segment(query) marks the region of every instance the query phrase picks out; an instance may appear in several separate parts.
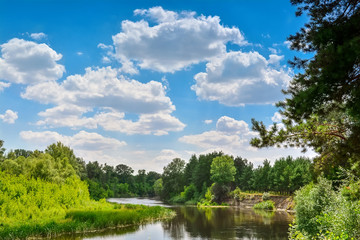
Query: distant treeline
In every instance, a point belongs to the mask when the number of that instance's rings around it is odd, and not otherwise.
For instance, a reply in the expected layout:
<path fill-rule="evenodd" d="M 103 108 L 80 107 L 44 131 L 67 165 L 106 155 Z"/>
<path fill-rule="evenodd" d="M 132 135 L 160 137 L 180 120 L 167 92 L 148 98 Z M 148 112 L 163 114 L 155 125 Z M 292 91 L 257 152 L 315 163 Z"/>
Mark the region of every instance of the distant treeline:
<path fill-rule="evenodd" d="M 29 151 L 21 149 L 12 150 L 4 156 L 0 163 L 0 169 L 16 174 L 20 173 L 30 174 L 32 178 L 53 179 L 58 182 L 74 174 L 78 175 L 81 179 L 87 182 L 91 198 L 97 200 L 102 198 L 135 196 L 150 197 L 158 196 L 165 200 L 179 197 L 183 191 L 183 200 L 186 189 L 186 200 L 192 200 L 197 201 L 204 197 L 208 188 L 214 183 L 211 179 L 211 165 L 215 157 L 228 156 L 221 152 L 217 152 L 192 156 L 187 163 L 183 160 L 176 158 L 165 167 L 162 174 L 153 171 L 139 170 L 136 175 L 132 168 L 124 164 L 120 164 L 114 167 L 106 164 L 100 164 L 96 161 L 86 163 L 80 158 L 76 157 L 71 149 L 59 142 L 48 146 L 44 153 L 37 151 Z M 264 160 L 262 165 L 255 167 L 247 159 L 229 156 L 233 161 L 236 170 L 233 181 L 229 184 L 232 190 L 237 187 L 244 191 L 252 191 L 263 192 L 272 191 L 289 195 L 312 180 L 311 168 L 312 164 L 309 159 L 300 157 L 295 159 L 291 157 L 277 159 L 272 166 L 268 160 Z M 58 159 L 56 164 L 52 164 L 50 158 Z M 55 170 L 61 168 L 61 171 Z"/>
<path fill-rule="evenodd" d="M 233 164 L 236 170 L 233 180 L 230 184 L 231 191 L 237 187 L 244 191 L 251 191 L 264 192 L 271 191 L 286 194 L 290 194 L 308 183 L 312 180 L 311 168 L 312 164 L 310 160 L 302 157 L 294 159 L 291 157 L 277 159 L 272 167 L 268 160 L 264 160 L 263 164 L 255 168 L 252 163 L 247 160 L 240 157 L 236 157 L 228 156 L 221 152 L 214 152 L 204 155 L 193 155 L 185 165 L 185 161 L 180 159 L 175 159 L 165 167 L 162 176 L 162 190 L 160 194 L 163 199 L 172 199 L 176 202 L 187 201 L 191 200 L 198 201 L 203 198 L 208 190 L 214 183 L 211 171 L 213 161 L 216 157 L 225 156 L 229 157 L 233 160 Z"/>

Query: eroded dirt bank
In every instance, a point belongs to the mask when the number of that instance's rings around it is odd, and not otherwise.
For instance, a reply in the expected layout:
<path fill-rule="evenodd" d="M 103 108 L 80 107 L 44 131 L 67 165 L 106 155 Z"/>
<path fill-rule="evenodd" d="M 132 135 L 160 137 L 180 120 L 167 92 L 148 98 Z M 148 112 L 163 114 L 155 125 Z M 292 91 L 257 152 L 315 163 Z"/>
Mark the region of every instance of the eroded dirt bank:
<path fill-rule="evenodd" d="M 247 208 L 252 208 L 255 204 L 260 202 L 263 201 L 262 198 L 262 194 L 244 194 L 237 199 L 231 198 L 233 199 L 229 199 L 225 202 L 232 206 L 237 206 Z M 286 196 L 270 195 L 269 200 L 273 201 L 275 204 L 276 210 L 291 211 L 293 211 L 294 206 L 294 202 L 292 197 Z"/>

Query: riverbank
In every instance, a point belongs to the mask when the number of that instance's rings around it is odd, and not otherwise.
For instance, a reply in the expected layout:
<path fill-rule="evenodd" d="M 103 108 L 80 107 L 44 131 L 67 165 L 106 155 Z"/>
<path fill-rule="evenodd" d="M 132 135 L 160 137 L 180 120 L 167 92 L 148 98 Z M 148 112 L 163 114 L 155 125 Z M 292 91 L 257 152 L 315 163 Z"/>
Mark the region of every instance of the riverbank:
<path fill-rule="evenodd" d="M 141 224 L 157 220 L 171 218 L 175 216 L 175 213 L 171 210 L 163 207 L 126 204 L 104 203 L 104 204 L 95 206 L 93 205 L 87 209 L 86 207 L 79 209 L 72 209 L 68 210 L 63 218 L 42 221 L 24 222 L 11 225 L 8 224 L 0 226 L 0 239 L 14 239 L 45 238 L 52 238 L 61 235 L 66 234 L 95 231 L 112 228 L 119 228 Z"/>
<path fill-rule="evenodd" d="M 263 194 L 254 194 L 242 193 L 241 197 L 237 199 L 233 198 L 229 198 L 224 202 L 230 206 L 233 206 L 245 208 L 253 208 L 254 205 L 258 203 L 263 201 Z M 270 200 L 274 202 L 275 207 L 277 211 L 284 211 L 293 212 L 295 204 L 293 198 L 290 196 L 270 195 L 268 200 Z"/>

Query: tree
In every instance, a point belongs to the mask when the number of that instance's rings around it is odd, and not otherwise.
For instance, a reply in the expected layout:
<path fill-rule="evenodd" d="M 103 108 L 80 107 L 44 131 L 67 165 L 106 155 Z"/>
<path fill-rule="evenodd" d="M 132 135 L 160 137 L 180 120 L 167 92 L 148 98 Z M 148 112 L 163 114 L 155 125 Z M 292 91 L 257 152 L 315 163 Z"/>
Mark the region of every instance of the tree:
<path fill-rule="evenodd" d="M 32 151 L 23 149 L 17 149 L 13 150 L 9 150 L 11 151 L 8 153 L 6 158 L 10 159 L 14 159 L 19 157 L 22 156 L 26 158 L 32 155 L 33 153 Z"/>
<path fill-rule="evenodd" d="M 246 159 L 244 159 L 240 157 L 236 157 L 234 160 L 234 165 L 236 169 L 235 180 L 236 186 L 237 186 L 242 190 L 247 191 L 245 190 L 250 190 L 252 189 L 253 169 L 253 164 Z"/>
<path fill-rule="evenodd" d="M 269 161 L 264 159 L 263 166 L 258 166 L 258 168 L 254 170 L 253 179 L 253 189 L 254 189 L 258 191 L 268 191 L 270 190 L 270 186 L 272 181 L 271 176 L 271 169 L 272 169 Z"/>
<path fill-rule="evenodd" d="M 198 192 L 202 192 L 204 184 L 207 187 L 210 187 L 212 183 L 210 171 L 212 162 L 214 158 L 224 155 L 222 152 L 218 152 L 214 151 L 214 152 L 204 155 L 200 155 L 198 159 L 198 164 L 196 164 L 196 167 L 193 173 L 192 180 L 197 189 Z M 202 193 L 205 194 L 205 192 Z M 205 189 L 206 192 L 206 187 Z"/>
<path fill-rule="evenodd" d="M 347 1 L 341 0 L 291 0 L 292 5 L 298 5 L 297 16 L 307 13 L 311 20 L 299 32 L 288 38 L 292 49 L 309 53 L 313 53 L 313 57 L 306 59 L 295 58 L 291 63 L 293 67 L 304 69 L 292 79 L 289 87 L 284 92 L 287 96 L 286 100 L 277 104 L 281 109 L 285 128 L 281 129 L 275 125 L 269 130 L 260 122 L 253 120 L 253 129 L 259 132 L 260 137 L 252 140 L 251 144 L 257 147 L 280 146 L 289 146 L 312 147 L 319 155 L 315 162 L 315 171 L 323 172 L 330 178 L 336 178 L 339 167 L 351 169 L 359 175 L 360 151 L 360 91 L 360 1 L 356 0 Z"/>
<path fill-rule="evenodd" d="M 74 153 L 72 149 L 70 147 L 66 146 L 60 142 L 55 143 L 57 144 L 52 144 L 47 147 L 45 151 L 46 153 L 50 155 L 54 158 L 56 162 L 59 162 L 64 161 L 64 158 L 67 158 L 67 160 L 72 166 L 76 172 L 78 176 L 80 176 L 83 180 L 86 176 L 85 163 L 81 158 L 77 158 Z"/>
<path fill-rule="evenodd" d="M 188 163 L 186 164 L 185 169 L 184 176 L 185 174 L 185 184 L 188 186 L 195 181 L 193 181 L 195 178 L 195 171 L 197 167 L 199 161 L 198 160 L 196 156 L 197 155 L 192 155 Z"/>
<path fill-rule="evenodd" d="M 184 173 L 185 161 L 179 158 L 174 158 L 168 165 L 164 167 L 164 170 L 162 175 L 163 187 L 163 194 L 162 194 L 165 199 L 168 199 L 178 194 L 183 191 L 184 185 Z"/>
<path fill-rule="evenodd" d="M 4 146 L 3 145 L 4 141 L 2 140 L 0 140 L 0 160 L 1 162 L 4 158 L 4 154 L 6 149 L 2 147 Z"/>
<path fill-rule="evenodd" d="M 134 171 L 132 168 L 124 164 L 120 164 L 115 167 L 115 169 L 117 174 L 120 182 L 123 183 L 129 182 L 129 178 L 131 178 Z"/>
<path fill-rule="evenodd" d="M 234 161 L 230 156 L 224 155 L 226 156 L 222 156 L 214 158 L 211 165 L 211 171 L 210 169 L 211 177 L 211 181 L 212 179 L 215 183 L 224 184 L 228 184 L 233 181 L 234 181 L 234 176 L 236 172 L 236 168 L 234 166 Z"/>
<path fill-rule="evenodd" d="M 210 172 L 211 174 L 211 178 L 214 182 L 214 183 L 211 188 L 212 191 L 214 195 L 214 200 L 219 203 L 226 197 L 230 190 L 229 186 L 230 182 L 234 181 L 234 177 L 236 172 L 236 168 L 234 166 L 234 161 L 232 157 L 225 155 L 224 156 L 220 156 L 213 159 Z"/>
<path fill-rule="evenodd" d="M 161 196 L 163 189 L 163 183 L 162 178 L 159 178 L 159 179 L 155 181 L 153 186 L 154 190 L 156 196 Z"/>
<path fill-rule="evenodd" d="M 151 171 L 147 173 L 146 179 L 146 183 L 148 187 L 147 191 L 147 195 L 151 197 L 154 197 L 156 194 L 154 189 L 154 185 L 157 180 L 161 178 L 161 174 L 158 173 L 153 171 Z"/>

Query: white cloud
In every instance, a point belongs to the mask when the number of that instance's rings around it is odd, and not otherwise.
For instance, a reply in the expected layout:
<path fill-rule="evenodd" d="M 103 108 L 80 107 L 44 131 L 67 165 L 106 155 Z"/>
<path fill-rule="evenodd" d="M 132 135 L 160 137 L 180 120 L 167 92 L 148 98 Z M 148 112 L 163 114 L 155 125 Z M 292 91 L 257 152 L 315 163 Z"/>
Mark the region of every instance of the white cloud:
<path fill-rule="evenodd" d="M 240 156 L 248 159 L 256 165 L 261 164 L 263 160 L 267 159 L 273 162 L 275 160 L 282 157 L 290 155 L 294 157 L 303 156 L 313 157 L 317 154 L 310 150 L 304 155 L 299 148 L 287 148 L 289 149 L 270 147 L 272 148 L 258 149 L 250 146 L 250 140 L 258 135 L 257 133 L 250 130 L 248 124 L 241 120 L 236 120 L 226 116 L 219 118 L 216 125 L 216 130 L 208 131 L 198 134 L 184 136 L 178 139 L 181 142 L 195 146 L 198 153 L 203 154 L 209 153 L 215 151 L 220 151 L 235 156 Z"/>
<path fill-rule="evenodd" d="M 45 33 L 41 32 L 39 33 L 32 33 L 31 32 L 30 37 L 35 40 L 40 40 L 46 38 L 47 36 Z"/>
<path fill-rule="evenodd" d="M 94 117 L 97 119 L 98 124 L 102 126 L 105 130 L 110 131 L 116 131 L 125 133 L 130 135 L 135 134 L 152 134 L 160 136 L 161 135 L 166 135 L 170 131 L 182 131 L 185 125 L 176 118 L 167 113 L 151 114 L 144 114 L 140 115 L 138 121 L 125 120 L 121 115 L 114 113 L 103 113 Z"/>
<path fill-rule="evenodd" d="M 208 131 L 203 133 L 199 134 L 184 136 L 179 139 L 180 142 L 182 142 L 198 146 L 205 149 L 209 148 L 213 148 L 215 149 L 220 147 L 226 147 L 226 149 L 230 149 L 237 148 L 242 146 L 243 142 L 239 136 L 235 135 L 229 135 L 225 133 L 217 131 Z"/>
<path fill-rule="evenodd" d="M 216 130 L 203 132 L 204 133 L 199 134 L 184 136 L 179 139 L 180 142 L 182 142 L 198 146 L 205 149 L 222 149 L 227 151 L 232 152 L 236 149 L 246 149 L 250 147 L 247 143 L 250 139 L 252 137 L 256 136 L 256 134 L 250 131 L 247 123 L 241 120 L 239 121 L 234 119 L 227 116 L 222 116 L 224 117 L 219 118 L 216 124 Z"/>
<path fill-rule="evenodd" d="M 42 103 L 51 103 L 57 105 L 38 114 L 45 119 L 36 122 L 38 125 L 42 125 L 50 127 L 70 127 L 74 129 L 81 128 L 95 129 L 99 126 L 108 131 L 116 131 L 128 134 L 145 134 L 164 135 L 171 131 L 181 131 L 185 126 L 181 121 L 171 115 L 175 108 L 169 97 L 166 96 L 166 87 L 159 82 L 153 81 L 146 83 L 142 83 L 135 80 L 130 80 L 118 74 L 117 70 L 110 67 L 94 69 L 87 68 L 85 75 L 73 75 L 68 77 L 60 84 L 52 82 L 41 83 L 36 85 L 28 86 L 22 96 L 24 98 L 38 101 Z M 135 121 L 124 119 L 127 113 L 139 114 L 139 119 Z M 96 113 L 90 114 L 96 109 L 101 109 L 101 111 Z"/>
<path fill-rule="evenodd" d="M 156 164 L 159 164 L 164 167 L 164 166 L 170 162 L 175 158 L 182 158 L 182 154 L 180 154 L 175 151 L 171 149 L 162 149 L 159 154 L 154 158 L 154 161 L 158 163 Z"/>
<path fill-rule="evenodd" d="M 43 83 L 27 87 L 22 97 L 26 99 L 36 100 L 42 103 L 52 103 L 60 105 L 71 104 L 83 107 L 110 107 L 120 112 L 141 113 L 146 113 L 171 112 L 175 110 L 175 106 L 172 103 L 169 97 L 167 97 L 163 86 L 160 82 L 152 81 L 144 83 L 134 80 L 129 80 L 122 76 L 118 76 L 117 70 L 110 67 L 100 68 L 95 69 L 87 68 L 84 75 L 73 75 L 69 76 L 60 84 L 52 82 Z"/>
<path fill-rule="evenodd" d="M 112 45 L 108 45 L 101 43 L 97 45 L 97 47 L 104 50 L 111 52 L 113 52 L 114 48 Z"/>
<path fill-rule="evenodd" d="M 285 42 L 283 43 L 286 47 L 290 49 L 292 43 L 290 42 L 292 41 L 285 40 L 287 41 L 283 41 Z"/>
<path fill-rule="evenodd" d="M 75 105 L 69 104 L 61 105 L 51 108 L 45 110 L 45 111 L 38 113 L 38 115 L 44 118 L 44 119 L 37 122 L 36 124 L 40 126 L 44 125 L 48 127 L 69 127 L 73 129 L 77 129 L 82 127 L 84 128 L 93 129 L 97 128 L 97 124 L 96 120 L 92 118 L 82 117 L 82 115 L 91 110 L 90 108 L 86 108 Z"/>
<path fill-rule="evenodd" d="M 245 135 L 249 133 L 249 129 L 248 124 L 244 121 L 240 120 L 240 121 L 234 119 L 227 116 L 222 116 L 222 117 L 218 119 L 216 126 L 217 130 L 223 132 L 230 134 L 245 134 Z"/>
<path fill-rule="evenodd" d="M 75 53 L 79 56 L 82 56 L 83 54 L 83 52 L 79 51 Z"/>
<path fill-rule="evenodd" d="M 104 56 L 103 55 L 102 62 L 106 64 L 111 62 L 110 58 L 106 56 Z"/>
<path fill-rule="evenodd" d="M 279 112 L 275 112 L 272 118 L 271 119 L 273 122 L 278 123 L 282 121 L 283 117 Z"/>
<path fill-rule="evenodd" d="M 126 146 L 126 142 L 117 140 L 118 139 L 104 137 L 97 133 L 90 133 L 85 131 L 81 131 L 76 134 L 72 136 L 68 136 L 62 135 L 56 132 L 50 131 L 37 132 L 29 131 L 20 131 L 20 137 L 24 140 L 28 141 L 38 146 L 47 146 L 51 144 L 59 141 L 75 150 L 97 151 L 104 150 L 113 150 L 121 147 Z"/>
<path fill-rule="evenodd" d="M 146 16 L 158 23 L 173 22 L 177 20 L 179 16 L 176 12 L 164 10 L 162 7 L 152 7 L 154 8 L 146 9 L 136 9 L 134 12 L 135 15 L 139 15 Z"/>
<path fill-rule="evenodd" d="M 171 131 L 181 131 L 186 126 L 176 118 L 168 114 L 142 114 L 137 121 L 135 121 L 124 119 L 125 115 L 126 114 L 113 111 L 107 112 L 101 112 L 96 114 L 92 117 L 80 117 L 87 112 L 87 109 L 76 106 L 60 105 L 62 106 L 55 107 L 39 113 L 44 119 L 37 122 L 37 125 L 44 125 L 50 127 L 70 127 L 74 129 L 82 128 L 95 129 L 101 126 L 104 130 L 120 132 L 130 135 L 137 134 L 142 134 L 147 135 L 151 134 L 158 135 L 166 135 Z"/>
<path fill-rule="evenodd" d="M 0 114 L 0 118 L 3 122 L 11 124 L 15 123 L 15 120 L 19 118 L 18 117 L 17 112 L 12 111 L 12 110 L 9 109 L 5 111 L 5 114 Z"/>
<path fill-rule="evenodd" d="M 269 64 L 279 65 L 280 61 L 285 57 L 283 55 L 281 56 L 274 54 L 270 54 L 272 55 L 269 55 L 268 65 Z"/>
<path fill-rule="evenodd" d="M 116 58 L 122 63 L 135 62 L 143 69 L 150 69 L 162 72 L 175 72 L 193 64 L 208 60 L 226 52 L 226 43 L 231 42 L 235 44 L 242 45 L 247 44 L 238 28 L 232 27 L 233 28 L 225 27 L 220 24 L 220 18 L 216 16 L 203 16 L 195 17 L 195 13 L 191 12 L 183 12 L 179 14 L 175 12 L 165 10 L 160 7 L 156 7 L 145 10 L 135 10 L 134 13 L 151 19 L 157 24 L 150 26 L 149 22 L 143 20 L 136 22 L 126 20 L 122 22 L 122 31 L 113 37 Z"/>
<path fill-rule="evenodd" d="M 279 54 L 280 50 L 273 48 L 269 47 L 268 50 L 273 54 Z"/>
<path fill-rule="evenodd" d="M 244 53 L 240 52 L 229 52 L 207 63 L 206 68 L 206 72 L 202 72 L 195 75 L 196 84 L 192 86 L 192 90 L 194 90 L 199 99 L 203 100 L 218 101 L 222 104 L 229 106 L 242 106 L 245 104 L 269 104 L 280 100 L 284 97 L 280 90 L 287 87 L 289 80 L 290 82 L 289 70 L 280 69 L 276 70 L 268 65 L 280 60 L 281 56 L 272 55 L 269 61 L 257 52 Z"/>
<path fill-rule="evenodd" d="M 114 138 L 105 137 L 97 133 L 90 133 L 85 131 L 81 131 L 71 136 L 62 135 L 57 132 L 51 131 L 33 132 L 35 131 L 20 131 L 20 137 L 31 144 L 33 148 L 44 149 L 51 144 L 60 141 L 67 146 L 71 147 L 77 156 L 83 158 L 86 162 L 91 161 L 97 161 L 102 164 L 106 164 L 114 166 L 121 164 L 125 164 L 131 167 L 136 171 L 140 169 L 146 169 L 146 171 L 156 171 L 160 173 L 165 165 L 172 161 L 172 159 L 178 157 L 186 160 L 190 158 L 190 153 L 180 152 L 170 149 L 164 149 L 160 151 L 156 150 L 146 150 L 138 148 L 134 149 L 123 141 L 120 141 Z"/>
<path fill-rule="evenodd" d="M 34 84 L 39 82 L 52 81 L 60 79 L 65 71 L 64 66 L 57 63 L 62 57 L 62 55 L 57 53 L 46 44 L 40 44 L 30 41 L 14 38 L 4 44 L 0 45 L 1 49 L 0 66 L 0 79 L 15 83 L 28 84 Z"/>
<path fill-rule="evenodd" d="M 206 124 L 210 124 L 214 121 L 212 120 L 204 120 L 204 123 Z"/>
<path fill-rule="evenodd" d="M 118 140 L 114 138 L 105 137 L 97 133 L 92 133 L 84 131 L 81 131 L 72 136 L 68 136 L 57 133 L 59 132 L 49 131 L 38 132 L 28 131 L 20 131 L 20 137 L 24 140 L 30 143 L 34 148 L 41 149 L 45 149 L 49 145 L 56 142 L 60 141 L 65 145 L 71 147 L 74 151 L 75 155 L 82 158 L 86 161 L 97 161 L 102 164 L 106 163 L 114 166 L 120 163 L 128 164 L 132 161 L 127 160 L 121 156 L 127 146 L 126 142 Z M 132 154 L 132 156 L 137 156 L 136 154 Z"/>
<path fill-rule="evenodd" d="M 2 92 L 5 88 L 10 87 L 11 84 L 10 83 L 0 82 L 0 92 Z"/>

